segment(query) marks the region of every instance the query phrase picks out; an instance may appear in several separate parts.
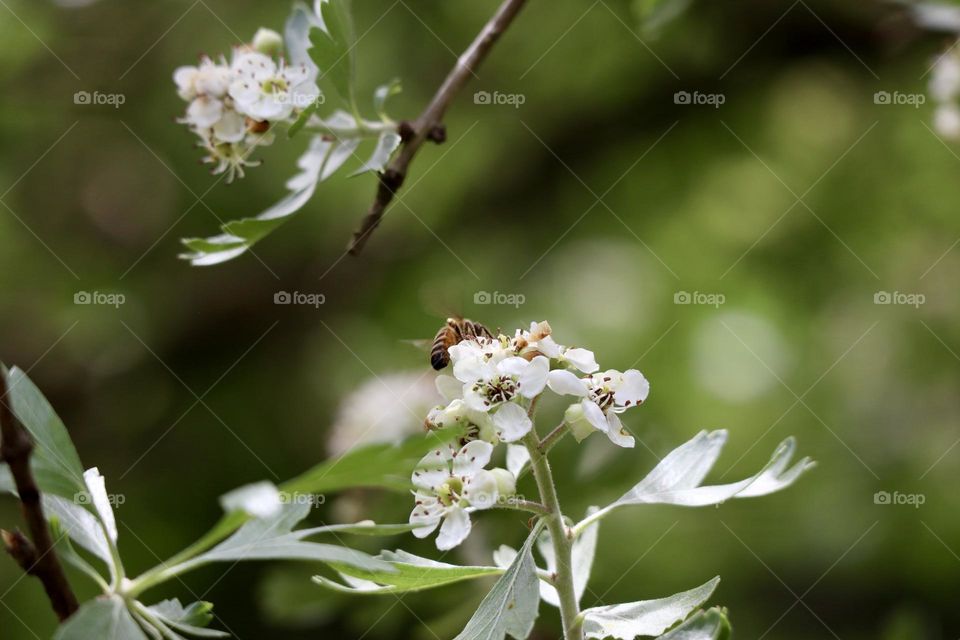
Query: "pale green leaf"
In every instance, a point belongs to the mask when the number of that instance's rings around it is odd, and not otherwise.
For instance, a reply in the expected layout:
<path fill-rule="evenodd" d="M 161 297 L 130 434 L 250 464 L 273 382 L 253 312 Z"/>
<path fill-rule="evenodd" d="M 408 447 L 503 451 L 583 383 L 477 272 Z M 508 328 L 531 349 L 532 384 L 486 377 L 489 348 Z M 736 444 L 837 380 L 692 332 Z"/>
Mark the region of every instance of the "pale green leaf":
<path fill-rule="evenodd" d="M 705 612 L 699 612 L 681 625 L 662 636 L 658 640 L 731 640 L 731 627 L 724 610 L 714 607 Z"/>
<path fill-rule="evenodd" d="M 392 571 L 390 565 L 367 554 L 351 549 L 331 544 L 304 542 L 302 538 L 317 532 L 317 530 L 293 531 L 293 527 L 306 517 L 312 507 L 308 504 L 285 504 L 274 517 L 249 520 L 231 536 L 216 546 L 184 564 L 197 566 L 213 562 L 244 561 L 280 559 L 305 560 L 341 564 L 372 571 Z"/>
<path fill-rule="evenodd" d="M 209 638 L 219 638 L 230 637 L 230 634 L 221 631 L 206 628 L 213 619 L 212 611 L 213 607 L 212 603 L 201 601 L 195 602 L 185 608 L 178 599 L 164 600 L 164 601 L 145 608 L 154 617 L 173 629 L 190 636 Z"/>
<path fill-rule="evenodd" d="M 658 636 L 674 625 L 688 616 L 710 597 L 721 579 L 717 577 L 696 588 L 664 598 L 651 600 L 595 607 L 586 610 L 581 613 L 584 632 L 587 638 L 601 639 L 610 637 L 620 640 L 632 640 L 638 636 Z"/>
<path fill-rule="evenodd" d="M 40 491 L 45 494 L 53 494 L 72 499 L 78 493 L 86 490 L 81 462 L 66 428 L 42 393 L 21 369 L 14 367 L 8 371 L 0 364 L 0 371 L 6 374 L 9 400 L 14 413 L 33 439 L 35 446 L 30 462 Z"/>
<path fill-rule="evenodd" d="M 385 443 L 356 448 L 340 457 L 322 463 L 280 486 L 281 490 L 291 494 L 304 493 L 326 493 L 353 487 L 374 487 L 390 489 L 404 492 L 412 488 L 410 477 L 417 463 L 431 450 L 453 441 L 460 437 L 461 432 L 456 429 L 446 429 L 421 436 L 412 436 L 399 445 Z"/>
<path fill-rule="evenodd" d="M 319 79 L 327 78 L 341 97 L 352 105 L 355 76 L 354 30 L 348 0 L 321 0 L 317 3 L 318 13 L 322 23 L 321 29 L 312 30 L 309 36 L 313 46 L 308 50 L 319 71 Z"/>
<path fill-rule="evenodd" d="M 386 103 L 389 98 L 400 93 L 402 89 L 401 83 L 399 79 L 393 79 L 388 83 L 377 87 L 374 93 L 373 104 L 375 112 L 382 121 L 386 122 L 390 121 L 385 108 Z"/>
<path fill-rule="evenodd" d="M 287 52 L 287 56 L 290 66 L 297 66 L 304 65 L 313 73 L 317 73 L 317 68 L 309 53 L 310 44 L 310 30 L 321 25 L 316 15 L 302 2 L 297 2 L 294 6 L 285 23 L 284 36 Z"/>
<path fill-rule="evenodd" d="M 486 566 L 461 566 L 434 561 L 411 554 L 401 550 L 394 551 L 384 551 L 377 557 L 387 562 L 394 568 L 393 572 L 362 571 L 353 568 L 336 566 L 347 585 L 344 585 L 320 576 L 313 577 L 314 582 L 322 586 L 338 591 L 366 594 L 402 593 L 427 589 L 481 577 L 501 574 L 505 571 L 501 568 Z"/>
<path fill-rule="evenodd" d="M 480 604 L 478 608 L 465 627 L 455 640 L 503 640 L 507 634 L 518 640 L 523 640 L 529 636 L 538 613 L 539 597 L 538 578 L 532 555 L 532 546 L 540 531 L 539 525 L 530 534 L 514 560 Z"/>
<path fill-rule="evenodd" d="M 77 552 L 72 544 L 70 534 L 63 528 L 58 517 L 50 516 L 48 518 L 57 552 L 60 558 L 89 577 L 105 591 L 109 590 L 109 586 L 103 576 L 81 556 Z"/>
<path fill-rule="evenodd" d="M 116 596 L 98 598 L 82 605 L 79 610 L 58 628 L 54 636 L 54 640 L 149 640 L 126 607 L 123 600 Z"/>
<path fill-rule="evenodd" d="M 702 485 L 703 480 L 714 465 L 727 438 L 725 429 L 711 432 L 702 431 L 692 439 L 669 454 L 639 483 L 615 502 L 585 519 L 584 523 L 603 517 L 615 508 L 627 505 L 650 504 L 668 504 L 693 507 L 719 504 L 729 499 L 755 497 L 770 494 L 790 486 L 806 471 L 813 467 L 814 463 L 808 458 L 803 458 L 791 467 L 788 466 L 796 447 L 795 440 L 791 437 L 781 443 L 774 452 L 769 462 L 756 474 L 740 481 L 721 485 Z"/>
<path fill-rule="evenodd" d="M 399 147 L 401 140 L 400 135 L 393 131 L 384 131 L 379 136 L 376 146 L 366 162 L 351 175 L 358 175 L 367 172 L 381 172 L 386 166 L 395 150 Z"/>
<path fill-rule="evenodd" d="M 44 495 L 42 499 L 44 510 L 59 521 L 61 528 L 82 548 L 104 561 L 108 566 L 112 566 L 113 562 L 110 546 L 103 527 L 95 515 L 73 501 L 52 495 Z"/>

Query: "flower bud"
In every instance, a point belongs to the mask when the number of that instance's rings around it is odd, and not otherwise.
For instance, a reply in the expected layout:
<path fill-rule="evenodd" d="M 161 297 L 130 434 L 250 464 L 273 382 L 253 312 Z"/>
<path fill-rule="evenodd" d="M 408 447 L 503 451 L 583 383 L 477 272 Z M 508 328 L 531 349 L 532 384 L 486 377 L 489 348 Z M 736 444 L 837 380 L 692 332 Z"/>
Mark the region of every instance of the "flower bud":
<path fill-rule="evenodd" d="M 581 442 L 595 431 L 593 425 L 588 421 L 580 404 L 573 404 L 568 407 L 564 415 L 564 419 L 571 433 L 577 442 Z"/>
<path fill-rule="evenodd" d="M 508 497 L 514 495 L 516 491 L 516 480 L 512 473 L 505 469 L 501 468 L 495 468 L 490 470 L 496 481 L 498 495 L 502 497 Z"/>
<path fill-rule="evenodd" d="M 283 40 L 281 35 L 273 30 L 265 28 L 260 28 L 255 34 L 252 43 L 253 49 L 261 53 L 271 56 L 277 56 L 281 54 L 283 49 Z"/>

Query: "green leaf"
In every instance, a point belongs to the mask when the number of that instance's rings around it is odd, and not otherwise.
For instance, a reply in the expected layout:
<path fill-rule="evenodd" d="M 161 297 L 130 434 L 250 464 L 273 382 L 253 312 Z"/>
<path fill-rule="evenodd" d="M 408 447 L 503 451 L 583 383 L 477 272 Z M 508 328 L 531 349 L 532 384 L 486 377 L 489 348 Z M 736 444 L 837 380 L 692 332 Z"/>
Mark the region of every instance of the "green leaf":
<path fill-rule="evenodd" d="M 319 79 L 328 78 L 339 95 L 350 104 L 354 104 L 355 61 L 354 48 L 355 39 L 350 8 L 348 0 L 320 0 L 317 4 L 322 24 L 321 29 L 310 31 L 311 47 L 308 51 L 319 70 Z"/>
<path fill-rule="evenodd" d="M 401 140 L 400 135 L 393 131 L 384 131 L 380 135 L 375 148 L 366 162 L 351 175 L 358 175 L 367 172 L 381 172 L 386 166 L 395 150 L 399 147 Z"/>
<path fill-rule="evenodd" d="M 542 527 L 538 524 L 530 534 L 514 560 L 480 604 L 478 608 L 465 627 L 455 640 L 502 640 L 507 633 L 518 640 L 523 640 L 529 636 L 538 613 L 539 598 L 538 579 L 532 555 L 532 546 Z"/>
<path fill-rule="evenodd" d="M 658 640 L 730 640 L 732 633 L 730 624 L 724 609 L 714 607 L 705 612 L 699 612 L 677 628 L 662 636 Z"/>
<path fill-rule="evenodd" d="M 347 584 L 347 586 L 321 576 L 315 576 L 312 580 L 317 584 L 336 591 L 363 594 L 372 594 L 401 593 L 423 590 L 490 575 L 498 575 L 504 573 L 503 569 L 490 566 L 460 566 L 434 561 L 411 554 L 401 550 L 394 551 L 384 551 L 377 557 L 391 564 L 395 571 L 389 573 L 357 570 L 349 567 L 335 566 Z"/>
<path fill-rule="evenodd" d="M 123 600 L 117 596 L 97 598 L 84 604 L 65 622 L 58 628 L 54 636 L 54 640 L 149 640 L 126 607 Z"/>
<path fill-rule="evenodd" d="M 185 608 L 178 599 L 164 600 L 164 601 L 145 608 L 154 617 L 160 619 L 165 625 L 185 634 L 198 637 L 219 638 L 230 637 L 230 634 L 218 630 L 206 629 L 213 618 L 212 610 L 214 604 L 202 601 L 195 602 Z"/>
<path fill-rule="evenodd" d="M 179 256 L 195 266 L 207 266 L 221 263 L 241 255 L 257 242 L 281 225 L 292 215 L 301 209 L 313 196 L 326 160 L 333 144 L 316 135 L 311 140 L 309 148 L 298 161 L 301 171 L 287 182 L 288 195 L 255 217 L 235 220 L 222 225 L 223 234 L 204 239 L 189 238 L 181 241 L 193 252 Z"/>
<path fill-rule="evenodd" d="M 621 640 L 632 640 L 638 636 L 658 636 L 678 622 L 686 618 L 709 598 L 719 583 L 719 576 L 700 586 L 665 598 L 589 608 L 582 612 L 584 634 L 588 638 L 600 639 L 609 637 Z"/>
<path fill-rule="evenodd" d="M 189 561 L 184 565 L 197 566 L 213 562 L 282 559 L 305 560 L 342 564 L 370 571 L 392 571 L 390 565 L 369 555 L 352 549 L 330 544 L 304 542 L 302 538 L 318 533 L 318 529 L 292 531 L 293 527 L 306 517 L 311 508 L 309 504 L 282 505 L 278 514 L 274 517 L 249 520 L 228 538 L 208 551 Z"/>
<path fill-rule="evenodd" d="M 354 449 L 340 457 L 321 463 L 295 478 L 281 485 L 280 489 L 291 494 L 302 493 L 326 493 L 354 487 L 376 487 L 405 492 L 412 488 L 410 477 L 417 463 L 431 450 L 458 439 L 462 432 L 457 429 L 445 429 L 441 431 L 433 431 L 424 436 L 413 436 L 399 445 L 389 444 L 376 444 Z"/>
<path fill-rule="evenodd" d="M 373 105 L 375 111 L 382 121 L 386 122 L 390 122 L 390 118 L 386 115 L 385 104 L 389 98 L 400 93 L 402 89 L 400 80 L 395 78 L 388 83 L 380 86 L 374 91 Z"/>
<path fill-rule="evenodd" d="M 14 367 L 8 371 L 0 365 L 0 370 L 6 375 L 10 405 L 16 416 L 31 436 L 36 445 L 30 462 L 37 484 L 42 493 L 58 495 L 70 499 L 78 493 L 86 490 L 81 462 L 66 428 L 42 393 L 20 368 Z"/>
<path fill-rule="evenodd" d="M 59 557 L 88 576 L 105 591 L 109 591 L 109 586 L 103 576 L 82 557 L 77 552 L 71 542 L 70 534 L 63 528 L 58 517 L 52 516 L 48 518 Z"/>
<path fill-rule="evenodd" d="M 719 504 L 729 499 L 755 497 L 770 494 L 788 487 L 815 464 L 808 457 L 787 468 L 797 445 L 792 437 L 781 443 L 774 452 L 770 460 L 758 473 L 741 481 L 722 485 L 700 485 L 717 460 L 727 437 L 725 429 L 711 432 L 702 431 L 692 439 L 669 454 L 638 484 L 616 501 L 582 521 L 589 522 L 603 517 L 616 508 L 627 505 L 648 504 L 668 504 L 693 507 Z"/>
<path fill-rule="evenodd" d="M 95 515 L 73 501 L 64 499 L 58 496 L 44 495 L 42 499 L 45 511 L 58 519 L 61 528 L 82 548 L 104 561 L 108 566 L 112 566 L 113 562 L 110 545 L 108 541 L 103 527 Z"/>
<path fill-rule="evenodd" d="M 310 45 L 310 31 L 321 24 L 319 20 L 312 10 L 302 2 L 297 2 L 294 6 L 286 21 L 284 31 L 284 37 L 290 66 L 304 65 L 313 72 L 317 73 L 317 68 L 309 53 Z"/>

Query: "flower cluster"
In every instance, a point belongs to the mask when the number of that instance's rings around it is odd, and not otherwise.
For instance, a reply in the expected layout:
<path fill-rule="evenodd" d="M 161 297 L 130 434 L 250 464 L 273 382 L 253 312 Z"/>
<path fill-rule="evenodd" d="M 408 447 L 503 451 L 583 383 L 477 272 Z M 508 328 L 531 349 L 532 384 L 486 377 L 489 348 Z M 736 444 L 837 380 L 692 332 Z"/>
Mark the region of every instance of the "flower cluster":
<path fill-rule="evenodd" d="M 466 431 L 461 447 L 438 448 L 423 458 L 412 475 L 416 504 L 409 519 L 418 538 L 427 536 L 443 521 L 437 543 L 439 549 L 449 549 L 459 544 L 470 533 L 470 512 L 495 507 L 500 499 L 513 493 L 518 474 L 528 458 L 526 448 L 514 445 L 508 446 L 507 469 L 486 469 L 496 444 L 522 441 L 533 429 L 532 413 L 538 398 L 547 390 L 573 400 L 564 413 L 565 426 L 579 442 L 595 431 L 603 432 L 617 446 L 634 447 L 634 439 L 624 428 L 618 415 L 645 402 L 650 384 L 637 369 L 601 371 L 592 351 L 558 345 L 547 322 L 539 322 L 510 336 L 468 338 L 448 349 L 454 375 L 440 375 L 436 386 L 448 403 L 431 410 L 426 420 L 427 428 L 461 427 Z"/>
<path fill-rule="evenodd" d="M 933 100 L 937 104 L 934 116 L 934 126 L 937 132 L 944 137 L 956 140 L 960 139 L 960 82 L 960 55 L 953 46 L 936 60 L 933 66 L 929 86 L 929 91 Z"/>
<path fill-rule="evenodd" d="M 213 174 L 226 173 L 227 182 L 244 175 L 244 167 L 257 166 L 260 162 L 249 159 L 255 148 L 271 144 L 273 140 L 272 125 L 289 121 L 321 97 L 316 81 L 316 72 L 303 65 L 288 66 L 282 57 L 276 58 L 271 55 L 282 48 L 282 39 L 274 32 L 262 29 L 255 36 L 252 44 L 236 47 L 229 62 L 222 56 L 216 61 L 204 55 L 197 66 L 182 66 L 175 70 L 173 77 L 179 96 L 189 103 L 185 115 L 178 120 L 198 136 L 207 155 L 203 162 L 214 164 Z"/>

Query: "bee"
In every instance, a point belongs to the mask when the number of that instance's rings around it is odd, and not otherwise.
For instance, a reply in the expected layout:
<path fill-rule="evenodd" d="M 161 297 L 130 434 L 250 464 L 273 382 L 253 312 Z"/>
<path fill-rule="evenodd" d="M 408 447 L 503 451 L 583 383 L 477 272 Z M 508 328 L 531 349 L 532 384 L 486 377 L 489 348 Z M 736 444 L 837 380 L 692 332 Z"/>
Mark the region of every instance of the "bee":
<path fill-rule="evenodd" d="M 433 341 L 430 356 L 431 366 L 438 371 L 443 369 L 450 363 L 450 357 L 448 351 L 450 347 L 464 340 L 481 337 L 493 338 L 491 332 L 481 324 L 465 318 L 457 317 L 447 318 L 445 325 L 437 332 Z"/>

